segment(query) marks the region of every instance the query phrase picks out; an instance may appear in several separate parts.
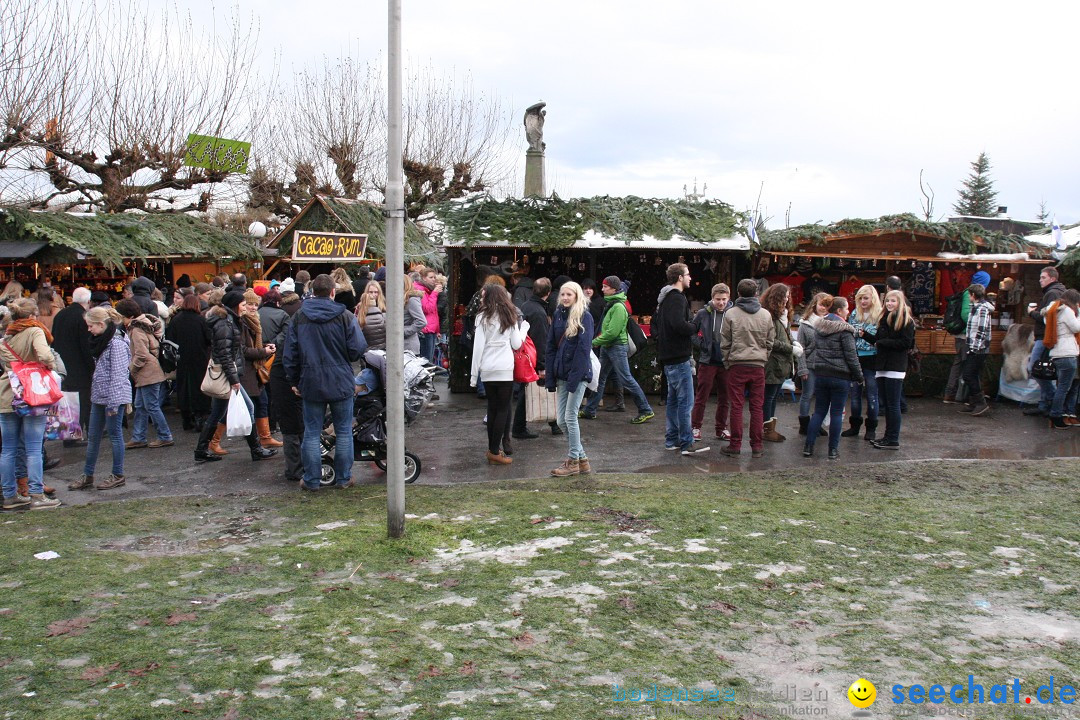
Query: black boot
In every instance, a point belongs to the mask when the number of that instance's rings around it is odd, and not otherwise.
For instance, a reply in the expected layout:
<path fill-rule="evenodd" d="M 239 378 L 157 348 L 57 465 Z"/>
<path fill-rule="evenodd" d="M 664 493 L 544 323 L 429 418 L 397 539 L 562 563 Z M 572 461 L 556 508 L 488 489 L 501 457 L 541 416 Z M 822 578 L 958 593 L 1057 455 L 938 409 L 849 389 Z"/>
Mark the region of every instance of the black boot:
<path fill-rule="evenodd" d="M 866 424 L 865 429 L 864 439 L 869 442 L 873 442 L 876 438 L 876 432 L 877 422 L 875 421 L 872 423 L 868 420 Z"/>
<path fill-rule="evenodd" d="M 863 422 L 862 418 L 854 417 L 850 419 L 850 425 L 849 429 L 842 432 L 841 437 L 858 437 Z"/>
<path fill-rule="evenodd" d="M 253 426 L 252 432 L 246 438 L 250 451 L 252 460 L 255 461 L 265 460 L 276 455 L 277 449 L 266 448 L 262 447 L 259 441 L 258 430 Z"/>
<path fill-rule="evenodd" d="M 192 414 L 188 412 L 182 412 L 182 429 L 185 431 L 192 431 L 196 429 L 195 423 Z"/>
<path fill-rule="evenodd" d="M 207 417 L 203 415 L 196 415 L 194 419 L 195 431 L 201 434 L 205 426 L 206 421 Z"/>
<path fill-rule="evenodd" d="M 201 462 L 222 460 L 221 456 L 209 451 L 208 447 L 216 429 L 216 425 L 209 425 L 204 422 L 203 427 L 200 433 L 194 453 L 195 460 Z"/>
<path fill-rule="evenodd" d="M 807 435 L 810 416 L 798 416 L 799 424 L 799 434 L 804 436 Z"/>

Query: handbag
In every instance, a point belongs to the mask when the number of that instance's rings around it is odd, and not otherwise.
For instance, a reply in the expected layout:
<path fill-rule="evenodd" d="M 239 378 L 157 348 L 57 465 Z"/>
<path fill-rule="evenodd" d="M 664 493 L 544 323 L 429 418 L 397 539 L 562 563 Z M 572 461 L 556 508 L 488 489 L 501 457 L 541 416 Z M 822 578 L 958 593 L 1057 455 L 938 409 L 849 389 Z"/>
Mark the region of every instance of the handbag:
<path fill-rule="evenodd" d="M 8 374 L 15 397 L 31 408 L 50 406 L 62 398 L 61 382 L 56 374 L 37 361 L 26 362 L 16 353 L 5 338 L 4 345 L 15 358 Z"/>
<path fill-rule="evenodd" d="M 228 399 L 231 391 L 231 385 L 222 366 L 212 361 L 208 362 L 208 366 L 200 387 L 201 392 L 209 397 L 219 399 Z"/>
<path fill-rule="evenodd" d="M 513 351 L 514 355 L 514 371 L 513 378 L 514 382 L 523 383 L 534 383 L 539 377 L 535 369 L 537 357 L 537 351 L 531 337 L 526 336 L 524 341 L 519 348 Z"/>
<path fill-rule="evenodd" d="M 525 386 L 526 412 L 526 422 L 554 422 L 557 418 L 557 394 L 549 391 L 543 386 L 535 383 L 531 383 Z"/>
<path fill-rule="evenodd" d="M 1056 367 L 1052 358 L 1045 355 L 1040 360 L 1036 361 L 1033 365 L 1030 373 L 1031 377 L 1037 380 L 1057 380 L 1057 372 Z"/>

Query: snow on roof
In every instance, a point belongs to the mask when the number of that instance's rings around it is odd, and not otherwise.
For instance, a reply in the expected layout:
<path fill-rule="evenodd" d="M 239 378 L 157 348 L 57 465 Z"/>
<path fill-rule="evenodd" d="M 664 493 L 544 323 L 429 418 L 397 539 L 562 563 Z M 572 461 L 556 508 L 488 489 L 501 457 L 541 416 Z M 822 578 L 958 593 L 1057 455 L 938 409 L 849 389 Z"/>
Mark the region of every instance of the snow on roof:
<path fill-rule="evenodd" d="M 1080 243 L 1080 224 L 1072 227 L 1062 229 L 1062 235 L 1066 249 Z M 1034 244 L 1046 247 L 1054 247 L 1054 242 L 1053 235 L 1049 232 L 1026 235 L 1025 240 Z"/>
<path fill-rule="evenodd" d="M 676 235 L 664 240 L 646 235 L 639 240 L 631 240 L 628 244 L 622 240 L 604 235 L 593 230 L 588 230 L 582 238 L 574 242 L 571 249 L 582 250 L 588 249 L 597 250 L 617 249 L 622 250 L 686 250 L 709 251 L 750 251 L 750 242 L 745 236 L 733 236 L 703 243 Z M 473 243 L 473 247 L 528 248 L 525 244 L 511 242 L 504 239 Z M 464 241 L 456 241 L 444 240 L 442 247 L 446 248 L 465 247 Z"/>

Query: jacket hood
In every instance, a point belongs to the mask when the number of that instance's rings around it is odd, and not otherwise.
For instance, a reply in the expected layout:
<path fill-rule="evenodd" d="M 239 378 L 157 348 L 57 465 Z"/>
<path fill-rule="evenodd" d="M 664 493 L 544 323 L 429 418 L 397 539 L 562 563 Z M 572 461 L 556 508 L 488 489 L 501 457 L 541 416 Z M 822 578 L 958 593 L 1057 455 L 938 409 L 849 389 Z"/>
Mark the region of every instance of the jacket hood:
<path fill-rule="evenodd" d="M 667 295 L 676 290 L 673 285 L 665 285 L 661 290 L 658 296 L 657 303 L 658 306 L 662 304 Z M 625 295 L 623 295 L 623 296 L 625 300 Z"/>
<path fill-rule="evenodd" d="M 1052 291 L 1056 291 L 1060 293 L 1065 293 L 1066 289 L 1065 285 L 1059 281 L 1055 281 L 1046 287 L 1042 290 L 1044 294 Z"/>
<path fill-rule="evenodd" d="M 625 292 L 618 292 L 608 296 L 604 296 L 605 302 L 613 304 L 614 303 L 621 303 L 626 301 L 626 297 Z"/>
<path fill-rule="evenodd" d="M 815 329 L 820 335 L 832 335 L 841 332 L 854 332 L 853 326 L 843 320 L 837 319 L 832 319 L 826 315 L 816 324 Z"/>
<path fill-rule="evenodd" d="M 137 327 L 160 338 L 164 329 L 164 324 L 160 317 L 144 314 L 136 318 L 132 322 L 132 326 Z"/>
<path fill-rule="evenodd" d="M 150 296 L 156 287 L 153 281 L 144 276 L 139 276 L 132 284 L 132 293 L 141 295 Z"/>
<path fill-rule="evenodd" d="M 749 314 L 754 314 L 761 310 L 761 305 L 759 299 L 756 297 L 750 297 L 746 298 L 739 298 L 735 301 L 734 305 Z"/>
<path fill-rule="evenodd" d="M 302 311 L 305 317 L 310 321 L 316 323 L 325 323 L 335 319 L 348 310 L 345 306 L 335 301 L 328 298 L 313 297 L 303 302 Z"/>

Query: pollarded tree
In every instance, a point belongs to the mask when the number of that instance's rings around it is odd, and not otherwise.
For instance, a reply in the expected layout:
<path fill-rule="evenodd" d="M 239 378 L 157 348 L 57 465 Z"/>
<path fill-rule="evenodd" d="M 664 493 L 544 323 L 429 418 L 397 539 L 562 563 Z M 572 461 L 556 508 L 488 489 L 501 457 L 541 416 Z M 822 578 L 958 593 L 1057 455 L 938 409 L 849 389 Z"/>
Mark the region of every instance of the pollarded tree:
<path fill-rule="evenodd" d="M 959 200 L 953 207 L 954 211 L 961 215 L 969 216 L 990 217 L 996 214 L 997 204 L 997 194 L 993 187 L 993 182 L 989 177 L 989 172 L 991 167 L 989 159 L 985 152 L 981 152 L 977 160 L 971 163 L 972 172 L 964 182 L 959 192 Z"/>

